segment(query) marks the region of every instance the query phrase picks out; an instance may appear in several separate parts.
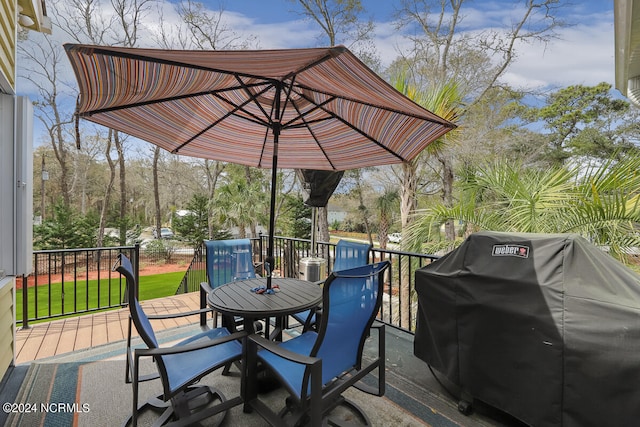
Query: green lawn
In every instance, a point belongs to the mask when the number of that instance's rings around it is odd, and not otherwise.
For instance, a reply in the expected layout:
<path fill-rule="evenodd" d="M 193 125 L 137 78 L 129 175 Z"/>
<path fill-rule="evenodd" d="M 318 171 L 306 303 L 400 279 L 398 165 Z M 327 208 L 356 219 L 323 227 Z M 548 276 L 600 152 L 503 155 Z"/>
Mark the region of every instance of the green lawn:
<path fill-rule="evenodd" d="M 75 284 L 71 282 L 60 283 L 28 288 L 29 318 L 34 318 L 36 308 L 34 302 L 37 294 L 37 305 L 38 317 L 56 316 L 65 313 L 72 313 L 78 311 L 94 310 L 100 307 L 108 307 L 122 302 L 125 294 L 125 281 L 113 275 L 110 280 L 107 278 L 99 280 L 82 280 Z M 152 299 L 174 295 L 185 272 L 175 272 L 155 275 L 140 276 L 139 282 L 139 296 L 140 300 Z M 22 321 L 22 289 L 16 293 L 16 316 L 18 321 Z"/>

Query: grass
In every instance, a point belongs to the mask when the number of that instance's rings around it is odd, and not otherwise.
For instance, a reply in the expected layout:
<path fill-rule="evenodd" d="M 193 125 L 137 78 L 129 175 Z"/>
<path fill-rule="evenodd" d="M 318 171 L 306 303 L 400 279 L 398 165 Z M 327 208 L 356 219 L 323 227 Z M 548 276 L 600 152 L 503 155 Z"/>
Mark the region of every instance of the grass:
<path fill-rule="evenodd" d="M 28 299 L 29 303 L 28 314 L 29 318 L 34 318 L 37 309 L 38 317 L 45 317 L 62 315 L 66 313 L 73 315 L 80 315 L 75 313 L 118 305 L 124 300 L 125 292 L 125 281 L 116 276 L 99 280 L 81 281 L 77 283 L 72 282 L 59 283 L 28 288 Z M 174 272 L 139 277 L 139 300 L 146 300 L 174 295 L 185 272 Z M 18 321 L 22 321 L 22 291 L 17 291 L 16 296 L 16 317 Z"/>

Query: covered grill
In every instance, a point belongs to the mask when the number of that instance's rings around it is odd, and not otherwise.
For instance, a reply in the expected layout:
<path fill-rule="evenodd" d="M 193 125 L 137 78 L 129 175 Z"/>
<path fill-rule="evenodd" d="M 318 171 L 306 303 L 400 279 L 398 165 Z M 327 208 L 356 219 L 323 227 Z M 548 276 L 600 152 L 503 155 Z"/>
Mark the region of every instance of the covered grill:
<path fill-rule="evenodd" d="M 459 248 L 416 272 L 416 288 L 419 304 L 414 349 L 415 354 L 460 387 L 466 394 L 498 408 L 533 426 L 573 426 L 638 425 L 640 416 L 640 276 L 577 235 L 514 234 L 483 232 L 471 235 Z"/>

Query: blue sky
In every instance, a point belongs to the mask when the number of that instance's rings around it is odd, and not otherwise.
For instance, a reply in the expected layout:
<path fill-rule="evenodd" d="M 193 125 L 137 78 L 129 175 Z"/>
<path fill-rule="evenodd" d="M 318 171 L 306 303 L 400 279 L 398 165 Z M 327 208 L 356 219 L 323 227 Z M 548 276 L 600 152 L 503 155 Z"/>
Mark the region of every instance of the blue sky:
<path fill-rule="evenodd" d="M 614 45 L 613 0 L 563 0 L 562 16 L 570 25 L 557 31 L 558 37 L 546 46 L 538 43 L 517 46 L 518 56 L 501 80 L 519 89 L 553 90 L 575 84 L 594 85 L 604 81 L 614 85 Z M 242 36 L 254 36 L 261 49 L 274 48 L 311 47 L 323 45 L 327 41 L 318 39 L 320 31 L 317 26 L 293 12 L 298 4 L 285 0 L 222 0 L 226 25 Z M 393 23 L 394 6 L 400 0 L 361 0 L 368 14 L 376 24 L 375 46 L 384 64 L 390 63 L 407 44 L 406 38 L 395 30 Z M 469 32 L 509 25 L 515 18 L 514 8 L 521 7 L 525 0 L 465 0 L 463 12 L 464 16 L 464 25 Z M 179 0 L 157 0 L 164 10 L 164 18 L 177 24 L 178 18 L 173 6 Z M 26 94 L 36 99 L 35 91 L 31 84 L 19 75 L 17 88 L 19 94 Z M 149 16 L 143 23 L 150 32 L 159 25 L 157 17 Z M 214 11 L 220 10 L 220 0 L 205 0 L 204 4 Z M 61 44 L 72 40 L 65 39 L 64 31 L 54 31 L 53 38 Z M 149 42 L 148 47 L 158 47 Z M 34 38 L 43 37 L 33 33 Z M 68 74 L 73 75 L 69 67 Z"/>
<path fill-rule="evenodd" d="M 558 38 L 545 46 L 539 43 L 517 46 L 518 57 L 503 77 L 503 81 L 518 88 L 545 89 L 555 89 L 574 84 L 594 85 L 603 81 L 614 84 L 614 45 L 613 0 L 563 0 L 562 17 L 571 25 L 558 30 Z M 263 49 L 320 46 L 328 42 L 318 38 L 320 31 L 317 25 L 304 19 L 293 11 L 299 4 L 286 0 L 204 0 L 204 4 L 213 11 L 219 11 L 222 3 L 226 25 L 242 36 L 254 36 L 257 41 L 257 47 Z M 393 21 L 393 11 L 400 0 L 362 0 L 367 16 L 372 18 L 376 25 L 374 43 L 384 65 L 388 64 L 398 55 L 398 51 L 408 47 L 407 39 L 394 28 Z M 504 28 L 522 15 L 513 10 L 522 6 L 525 0 L 465 0 L 463 8 L 463 25 L 459 26 L 473 32 L 489 28 Z M 167 21 L 177 23 L 178 19 L 173 6 L 180 0 L 158 0 Z M 158 18 L 150 15 L 143 23 L 151 31 L 157 30 Z M 18 93 L 30 92 L 29 83 L 18 77 Z M 53 36 L 61 44 L 69 41 L 63 32 L 54 30 Z M 147 47 L 155 47 L 150 41 Z"/>
<path fill-rule="evenodd" d="M 614 49 L 613 0 L 563 0 L 562 17 L 570 25 L 559 30 L 557 39 L 545 46 L 540 44 L 518 46 L 518 59 L 504 77 L 505 81 L 519 87 L 554 89 L 572 84 L 594 85 L 602 81 L 614 83 Z M 244 34 L 254 34 L 259 38 L 259 48 L 307 47 L 320 45 L 317 26 L 304 20 L 293 11 L 298 5 L 286 0 L 235 0 L 222 3 L 234 28 Z M 468 29 L 477 31 L 493 26 L 508 24 L 515 8 L 524 4 L 519 0 L 467 0 L 464 7 L 464 23 Z M 376 45 L 384 61 L 389 62 L 397 53 L 398 46 L 402 44 L 401 37 L 393 28 L 393 12 L 398 0 L 363 0 L 363 5 L 376 24 Z M 206 4 L 216 11 L 219 4 L 218 0 L 209 0 Z"/>

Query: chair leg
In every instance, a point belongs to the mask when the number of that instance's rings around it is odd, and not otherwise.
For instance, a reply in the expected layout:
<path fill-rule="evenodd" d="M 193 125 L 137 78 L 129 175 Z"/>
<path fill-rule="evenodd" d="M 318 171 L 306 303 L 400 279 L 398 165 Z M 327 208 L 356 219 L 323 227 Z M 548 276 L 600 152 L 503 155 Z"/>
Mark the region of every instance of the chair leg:
<path fill-rule="evenodd" d="M 230 362 L 225 365 L 221 374 L 221 375 L 225 376 L 229 375 L 231 368 L 234 362 Z"/>
<path fill-rule="evenodd" d="M 138 405 L 138 390 L 139 368 L 139 359 L 136 357 L 134 358 L 132 390 L 133 395 L 132 414 L 132 427 L 137 427 Z"/>
<path fill-rule="evenodd" d="M 132 337 L 131 339 L 132 329 L 132 320 L 129 316 L 128 329 L 126 349 L 125 374 L 125 383 L 128 384 L 132 382 L 131 373 L 131 357 L 132 359 L 131 343 Z"/>
<path fill-rule="evenodd" d="M 222 414 L 216 423 L 211 424 L 212 427 L 219 426 L 224 420 L 229 408 L 240 403 L 239 397 L 229 401 L 221 391 L 209 386 L 203 385 L 199 386 L 191 386 L 167 402 L 162 400 L 162 395 L 153 398 L 138 406 L 132 415 L 121 426 L 125 427 L 137 425 L 138 416 L 148 410 L 155 411 L 160 410 L 164 411 L 153 421 L 153 427 L 165 426 L 170 427 L 192 426 L 198 421 L 214 415 L 218 413 Z M 134 395 L 135 405 L 138 397 Z M 173 417 L 174 421 L 168 422 Z"/>
<path fill-rule="evenodd" d="M 321 427 L 323 410 L 322 405 L 322 365 L 320 360 L 311 366 L 311 405 L 309 415 L 311 423 L 311 427 Z"/>

